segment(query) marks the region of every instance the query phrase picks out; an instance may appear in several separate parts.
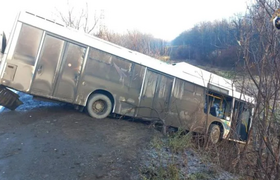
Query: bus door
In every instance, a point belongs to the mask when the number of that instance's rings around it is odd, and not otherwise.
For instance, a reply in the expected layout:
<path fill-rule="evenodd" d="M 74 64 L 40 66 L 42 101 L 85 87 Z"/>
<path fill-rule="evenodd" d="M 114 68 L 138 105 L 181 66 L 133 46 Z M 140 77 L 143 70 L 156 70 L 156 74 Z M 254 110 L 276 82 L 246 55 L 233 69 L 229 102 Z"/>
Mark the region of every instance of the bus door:
<path fill-rule="evenodd" d="M 171 77 L 160 74 L 159 73 L 148 70 L 145 79 L 144 87 L 143 92 L 141 98 L 140 108 L 138 112 L 139 115 L 143 117 L 152 117 L 157 118 L 160 116 L 161 118 L 163 114 L 167 112 L 169 106 L 170 96 L 173 80 Z"/>
<path fill-rule="evenodd" d="M 58 66 L 62 56 L 64 44 L 65 42 L 62 40 L 46 34 L 41 51 L 34 75 L 34 78 L 31 87 L 31 93 L 37 95 L 47 97 L 52 97 L 53 93 Z"/>
<path fill-rule="evenodd" d="M 236 118 L 237 121 L 236 126 L 236 135 L 237 135 L 236 139 L 242 141 L 246 141 L 248 136 L 248 134 L 251 124 L 251 111 L 249 107 L 247 106 L 245 102 L 237 101 L 236 100 L 234 111 Z"/>
<path fill-rule="evenodd" d="M 59 69 L 58 77 L 56 83 L 53 96 L 62 100 L 64 100 L 68 102 L 73 102 L 77 94 L 77 90 L 78 82 L 81 72 L 86 50 L 86 47 L 84 47 L 68 42 L 65 46 L 64 54 L 62 59 L 62 63 Z"/>
<path fill-rule="evenodd" d="M 86 48 L 77 45 L 57 38 L 50 35 L 46 35 L 39 58 L 33 80 L 31 88 L 31 93 L 37 95 L 45 97 L 53 97 L 57 99 L 62 100 L 69 102 L 73 102 L 76 95 L 77 84 L 80 76 L 81 70 Z"/>
<path fill-rule="evenodd" d="M 152 112 L 152 116 L 154 117 L 161 116 L 159 117 L 164 118 L 166 117 L 169 110 L 169 108 L 170 98 L 173 81 L 174 80 L 170 77 L 163 75 L 159 75 L 157 80 L 157 84 L 154 98 L 152 107 L 155 111 Z"/>
<path fill-rule="evenodd" d="M 157 88 L 159 74 L 158 73 L 147 70 L 147 72 L 145 78 L 144 86 L 143 91 L 141 97 L 140 103 L 140 107 L 138 110 L 137 116 L 144 117 L 151 117 L 152 111 L 153 111 L 152 109 L 155 93 L 156 95 L 156 86 Z"/>

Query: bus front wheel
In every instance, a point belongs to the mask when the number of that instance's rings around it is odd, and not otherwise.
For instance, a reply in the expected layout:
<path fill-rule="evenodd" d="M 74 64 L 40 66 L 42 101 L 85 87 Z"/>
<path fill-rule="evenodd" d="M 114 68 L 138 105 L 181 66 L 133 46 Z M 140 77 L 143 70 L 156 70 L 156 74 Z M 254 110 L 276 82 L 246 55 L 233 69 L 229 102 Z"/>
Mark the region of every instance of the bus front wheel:
<path fill-rule="evenodd" d="M 214 144 L 218 143 L 221 137 L 220 138 L 221 132 L 219 125 L 215 124 L 211 124 L 209 130 L 209 135 L 210 141 L 213 145 Z"/>
<path fill-rule="evenodd" d="M 89 99 L 87 105 L 87 111 L 91 117 L 98 119 L 103 119 L 107 117 L 111 112 L 112 108 L 112 103 L 110 99 L 110 98 L 103 94 L 93 94 Z"/>

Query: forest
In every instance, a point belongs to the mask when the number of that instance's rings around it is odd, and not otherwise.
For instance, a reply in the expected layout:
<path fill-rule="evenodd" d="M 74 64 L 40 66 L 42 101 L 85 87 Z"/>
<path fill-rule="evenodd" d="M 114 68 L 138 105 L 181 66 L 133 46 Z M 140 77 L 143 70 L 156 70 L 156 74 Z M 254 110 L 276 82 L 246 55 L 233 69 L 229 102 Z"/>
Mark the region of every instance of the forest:
<path fill-rule="evenodd" d="M 153 37 L 151 34 L 143 33 L 139 30 L 129 30 L 125 33 L 117 33 L 110 29 L 102 23 L 104 16 L 104 12 L 96 13 L 93 16 L 89 14 L 90 10 L 86 3 L 85 6 L 82 10 L 73 8 L 68 4 L 68 9 L 56 12 L 57 16 L 61 19 L 66 26 L 81 30 L 86 33 L 94 35 L 103 39 L 142 53 L 156 58 L 161 60 L 173 62 L 184 61 L 194 61 L 198 64 L 203 65 L 209 65 L 215 67 L 234 67 L 245 64 L 242 58 L 242 53 L 244 46 L 240 43 L 246 39 L 250 39 L 251 48 L 258 48 L 256 44 L 261 44 L 262 37 L 264 36 L 263 32 L 258 29 L 257 23 L 268 26 L 273 30 L 272 23 L 272 17 L 278 1 L 273 2 L 271 1 L 258 0 L 257 2 L 249 5 L 248 6 L 245 14 L 234 15 L 228 19 L 218 20 L 198 23 L 191 28 L 184 31 L 171 41 L 167 41 Z M 275 4 L 272 6 L 268 5 L 268 9 L 264 8 L 269 3 Z"/>

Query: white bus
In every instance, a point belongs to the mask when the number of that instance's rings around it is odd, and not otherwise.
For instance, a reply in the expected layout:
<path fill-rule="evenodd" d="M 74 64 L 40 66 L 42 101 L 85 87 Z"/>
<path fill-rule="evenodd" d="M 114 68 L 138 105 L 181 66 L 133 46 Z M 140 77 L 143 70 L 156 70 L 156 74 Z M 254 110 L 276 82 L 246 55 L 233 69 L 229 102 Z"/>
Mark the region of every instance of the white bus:
<path fill-rule="evenodd" d="M 88 114 L 94 118 L 101 119 L 106 118 L 110 113 L 148 119 L 160 118 L 168 126 L 180 127 L 192 131 L 201 133 L 209 130 L 211 140 L 215 142 L 228 136 L 234 114 L 238 114 L 238 121 L 246 125 L 243 132 L 237 131 L 241 135 L 245 133 L 245 137 L 237 136 L 238 140 L 246 140 L 246 135 L 252 122 L 251 111 L 247 108 L 247 103 L 253 101 L 250 97 L 237 92 L 232 81 L 185 63 L 169 64 L 98 38 L 65 27 L 49 20 L 28 12 L 20 12 L 16 20 L 12 32 L 4 52 L 0 67 L 0 96 L 0 104 L 15 109 L 20 103 L 15 95 L 9 92 L 6 87 L 40 97 L 71 103 L 86 108 Z M 13 96 L 5 99 L 2 94 Z"/>

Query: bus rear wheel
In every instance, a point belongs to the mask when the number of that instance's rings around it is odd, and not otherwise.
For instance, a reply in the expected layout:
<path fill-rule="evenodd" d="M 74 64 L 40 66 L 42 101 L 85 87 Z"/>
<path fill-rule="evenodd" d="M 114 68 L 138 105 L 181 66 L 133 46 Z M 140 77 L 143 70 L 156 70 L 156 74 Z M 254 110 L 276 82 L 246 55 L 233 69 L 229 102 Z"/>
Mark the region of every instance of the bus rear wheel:
<path fill-rule="evenodd" d="M 220 138 L 221 134 L 221 131 L 219 125 L 215 124 L 211 124 L 209 130 L 209 135 L 210 141 L 213 145 L 214 144 L 218 143 L 221 137 Z"/>
<path fill-rule="evenodd" d="M 87 105 L 87 111 L 90 116 L 97 119 L 103 119 L 107 117 L 111 112 L 112 108 L 112 103 L 110 99 L 110 98 L 103 94 L 93 94 L 89 99 Z"/>

